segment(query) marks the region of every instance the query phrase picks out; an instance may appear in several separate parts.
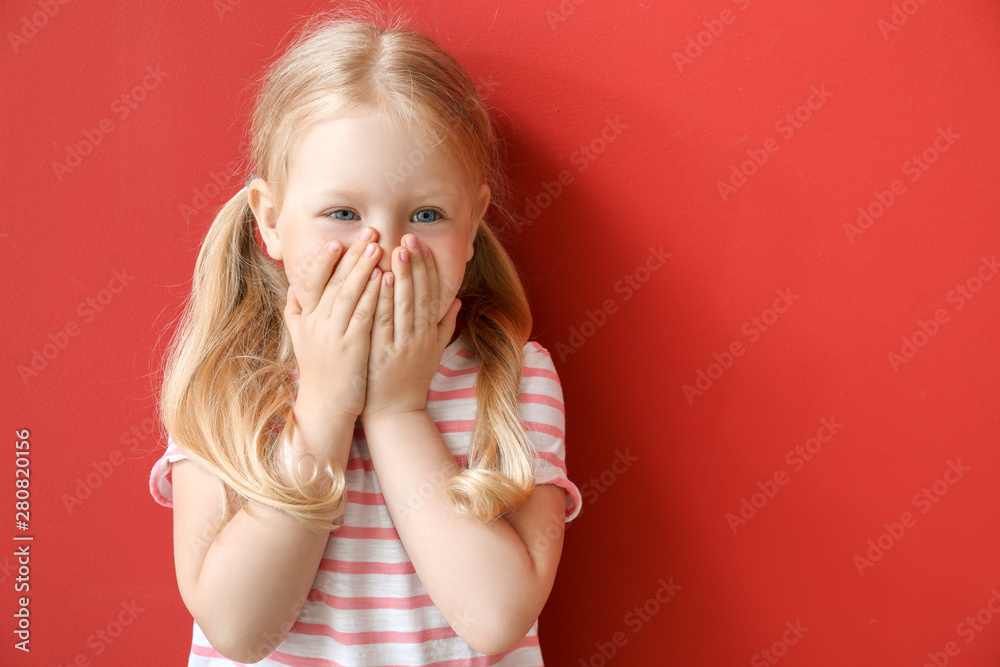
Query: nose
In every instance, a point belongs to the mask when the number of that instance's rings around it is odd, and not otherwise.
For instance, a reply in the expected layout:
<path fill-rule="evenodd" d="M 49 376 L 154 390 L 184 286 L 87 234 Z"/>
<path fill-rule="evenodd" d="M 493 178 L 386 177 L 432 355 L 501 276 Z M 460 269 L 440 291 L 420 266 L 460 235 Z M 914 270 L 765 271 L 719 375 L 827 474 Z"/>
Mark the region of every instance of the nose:
<path fill-rule="evenodd" d="M 396 247 L 400 246 L 402 242 L 402 238 L 407 232 L 397 225 L 387 225 L 371 224 L 370 227 L 376 231 L 376 241 L 379 245 L 381 249 L 381 256 L 378 263 L 379 268 L 383 273 L 392 270 L 392 253 Z"/>

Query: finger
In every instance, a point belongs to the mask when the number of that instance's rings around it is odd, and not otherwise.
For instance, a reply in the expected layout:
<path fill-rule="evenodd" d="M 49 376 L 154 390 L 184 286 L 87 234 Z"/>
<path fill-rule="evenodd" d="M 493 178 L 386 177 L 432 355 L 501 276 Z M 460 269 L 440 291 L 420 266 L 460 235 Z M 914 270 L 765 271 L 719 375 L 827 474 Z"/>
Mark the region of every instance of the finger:
<path fill-rule="evenodd" d="M 354 317 L 354 313 L 368 281 L 370 280 L 380 258 L 381 249 L 374 240 L 363 245 L 354 265 L 342 262 L 335 272 L 324 294 L 322 302 L 317 310 L 322 311 L 330 304 L 329 316 L 334 323 L 334 331 L 346 332 Z M 370 320 L 371 312 L 367 312 L 365 319 Z M 336 284 L 343 275 L 341 284 Z"/>
<path fill-rule="evenodd" d="M 334 299 L 351 272 L 361 259 L 370 244 L 378 241 L 376 231 L 371 227 L 365 227 L 345 250 L 342 257 L 336 267 L 323 284 L 323 292 L 320 299 L 322 311 L 328 318 L 333 310 Z M 362 238 L 365 232 L 371 230 L 371 238 L 366 239 Z"/>
<path fill-rule="evenodd" d="M 413 306 L 413 320 L 412 327 L 414 332 L 426 329 L 429 325 L 431 317 L 429 313 L 428 294 L 428 280 L 425 263 L 419 242 L 414 235 L 410 235 L 404 239 L 409 251 L 408 255 L 411 261 L 411 275 Z"/>
<path fill-rule="evenodd" d="M 338 260 L 342 251 L 341 244 L 335 240 L 328 244 L 320 247 L 310 259 L 301 267 L 294 267 L 289 278 L 291 283 L 293 277 L 298 277 L 299 286 L 296 295 L 301 305 L 301 312 L 308 315 L 314 311 L 321 300 L 325 286 L 334 265 Z"/>
<path fill-rule="evenodd" d="M 395 277 L 394 294 L 394 341 L 403 344 L 410 339 L 413 329 L 413 288 L 411 274 L 411 264 L 412 254 L 404 247 L 398 247 L 394 252 L 393 266 L 392 271 Z"/>
<path fill-rule="evenodd" d="M 372 339 L 373 347 L 384 347 L 392 344 L 394 339 L 393 335 L 394 313 L 394 288 L 395 276 L 391 271 L 383 274 L 376 307 L 372 331 Z"/>
<path fill-rule="evenodd" d="M 348 324 L 351 331 L 357 329 L 369 334 L 372 326 L 372 318 L 375 312 L 382 275 L 380 270 L 376 265 L 369 273 L 368 278 L 363 286 L 361 295 L 351 313 Z"/>
<path fill-rule="evenodd" d="M 423 257 L 423 262 L 426 269 L 428 281 L 428 313 L 430 326 L 436 326 L 440 323 L 439 316 L 439 310 L 440 286 L 438 280 L 438 275 L 436 265 L 433 254 L 430 248 L 422 244 L 421 248 Z"/>
<path fill-rule="evenodd" d="M 342 255 L 332 272 L 327 272 L 320 288 L 320 296 L 317 308 L 329 318 L 332 311 L 334 300 L 341 286 L 364 252 L 369 242 L 374 240 L 374 230 L 372 230 L 372 238 L 367 240 L 361 238 L 360 234 L 347 248 L 340 251 Z"/>

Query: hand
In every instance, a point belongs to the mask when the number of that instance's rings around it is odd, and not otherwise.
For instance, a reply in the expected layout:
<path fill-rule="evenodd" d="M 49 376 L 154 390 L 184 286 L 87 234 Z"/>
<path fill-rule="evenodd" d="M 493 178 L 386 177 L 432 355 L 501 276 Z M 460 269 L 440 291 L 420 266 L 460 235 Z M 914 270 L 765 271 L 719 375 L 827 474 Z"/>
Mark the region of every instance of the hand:
<path fill-rule="evenodd" d="M 424 256 L 415 237 L 408 235 L 403 237 L 404 244 L 393 250 L 392 271 L 382 282 L 372 330 L 365 406 L 360 416 L 364 419 L 370 416 L 424 410 L 430 383 L 440 364 L 441 357 L 454 332 L 461 303 L 457 298 L 438 323 L 439 282 L 433 255 L 428 248 Z M 417 242 L 418 248 L 404 247 L 408 238 Z M 393 285 L 386 285 L 391 277 Z"/>
<path fill-rule="evenodd" d="M 312 404 L 325 408 L 329 414 L 355 420 L 364 407 L 367 382 L 367 369 L 373 319 L 380 280 L 376 266 L 380 257 L 380 249 L 373 236 L 370 242 L 362 241 L 360 235 L 343 257 L 341 248 L 332 251 L 322 246 L 310 260 L 301 283 L 297 288 L 290 284 L 284 314 L 299 367 L 299 396 L 308 396 Z M 370 258 L 363 253 L 370 244 L 376 250 Z M 374 269 L 376 274 L 375 279 L 370 279 Z"/>

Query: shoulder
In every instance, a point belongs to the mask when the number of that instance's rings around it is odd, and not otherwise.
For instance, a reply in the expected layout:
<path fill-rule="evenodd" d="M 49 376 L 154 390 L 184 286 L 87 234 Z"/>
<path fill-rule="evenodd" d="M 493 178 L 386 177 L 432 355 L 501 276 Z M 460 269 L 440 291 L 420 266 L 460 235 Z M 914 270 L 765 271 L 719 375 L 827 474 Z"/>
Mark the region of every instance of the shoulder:
<path fill-rule="evenodd" d="M 528 340 L 523 347 L 523 351 L 526 357 L 530 354 L 535 355 L 539 354 L 551 358 L 551 355 L 546 347 L 536 340 Z"/>
<path fill-rule="evenodd" d="M 524 347 L 524 362 L 519 387 L 519 407 L 522 418 L 538 427 L 545 423 L 545 430 L 562 432 L 565 416 L 564 396 L 560 379 L 550 354 L 542 345 L 535 341 L 529 341 Z"/>
<path fill-rule="evenodd" d="M 549 393 L 557 392 L 561 393 L 561 382 L 552 357 L 548 350 L 537 341 L 531 340 L 524 345 L 523 354 L 522 387 L 526 384 L 533 387 L 543 388 Z"/>

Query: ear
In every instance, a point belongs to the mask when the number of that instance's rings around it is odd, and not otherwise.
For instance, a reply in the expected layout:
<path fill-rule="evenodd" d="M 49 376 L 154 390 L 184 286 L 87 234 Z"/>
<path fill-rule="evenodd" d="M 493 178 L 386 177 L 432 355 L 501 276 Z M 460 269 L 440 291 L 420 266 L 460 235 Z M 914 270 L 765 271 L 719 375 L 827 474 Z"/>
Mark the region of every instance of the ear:
<path fill-rule="evenodd" d="M 248 185 L 248 201 L 254 215 L 263 240 L 266 246 L 268 254 L 273 260 L 282 260 L 281 244 L 277 227 L 278 217 L 274 204 L 273 190 L 270 184 L 261 177 L 255 177 Z"/>
<path fill-rule="evenodd" d="M 480 222 L 485 215 L 491 196 L 491 191 L 487 183 L 482 183 L 479 192 L 473 207 L 473 217 L 471 225 L 467 255 L 467 262 L 473 258 L 474 254 L 474 243 Z"/>

